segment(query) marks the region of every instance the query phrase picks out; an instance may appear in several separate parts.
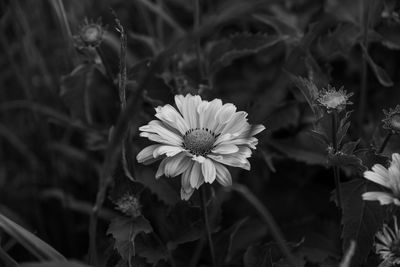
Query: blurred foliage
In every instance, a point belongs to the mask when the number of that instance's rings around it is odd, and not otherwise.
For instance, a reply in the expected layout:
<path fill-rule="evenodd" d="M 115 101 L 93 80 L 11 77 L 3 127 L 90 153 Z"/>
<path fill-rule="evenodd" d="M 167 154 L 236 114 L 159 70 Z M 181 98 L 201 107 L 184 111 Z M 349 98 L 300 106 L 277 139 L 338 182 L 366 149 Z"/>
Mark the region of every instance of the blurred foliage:
<path fill-rule="evenodd" d="M 200 209 L 200 201 L 197 193 L 186 203 L 179 198 L 180 178 L 154 180 L 156 165 L 140 166 L 135 159 L 137 152 L 150 143 L 137 135 L 138 127 L 153 119 L 154 107 L 172 102 L 175 94 L 200 94 L 207 99 L 220 98 L 248 112 L 251 123 L 264 124 L 267 130 L 258 136 L 259 144 L 252 160 L 251 172 L 230 168 L 234 182 L 246 185 L 271 212 L 280 227 L 299 266 L 338 266 L 346 251 L 352 251 L 351 266 L 376 266 L 379 261 L 372 248 L 374 234 L 388 217 L 389 211 L 373 202 L 363 202 L 361 193 L 376 186 L 362 178 L 362 172 L 376 163 L 387 164 L 389 156 L 400 149 L 399 136 L 393 135 L 383 150 L 379 149 L 387 133 L 382 127 L 383 110 L 399 103 L 400 4 L 395 0 L 291 0 L 277 1 L 195 0 L 75 1 L 16 1 L 0 2 L 0 51 L 0 148 L 0 266 L 60 266 L 71 267 L 90 266 L 94 261 L 100 266 L 211 266 Z M 213 239 L 217 254 L 217 266 L 289 266 L 269 229 L 253 207 L 235 193 L 215 185 L 208 192 L 214 198 L 208 204 Z M 337 127 L 332 128 L 329 115 L 314 100 L 327 85 L 342 87 L 354 94 L 350 99 L 354 103 L 339 114 Z M 82 37 L 85 18 L 104 29 L 101 42 L 90 44 Z M 332 192 L 336 188 L 331 167 L 340 170 L 343 211 L 337 208 Z M 129 214 L 123 201 L 124 195 L 140 203 Z M 97 257 L 93 260 L 88 250 L 90 237 L 94 241 Z M 127 40 L 126 50 L 120 43 L 120 37 Z M 98 209 L 96 219 L 92 207 L 96 205 Z M 355 240 L 355 250 L 350 248 L 351 240 Z M 333 138 L 338 142 L 332 151 Z M 98 223 L 93 236 L 94 220 Z"/>

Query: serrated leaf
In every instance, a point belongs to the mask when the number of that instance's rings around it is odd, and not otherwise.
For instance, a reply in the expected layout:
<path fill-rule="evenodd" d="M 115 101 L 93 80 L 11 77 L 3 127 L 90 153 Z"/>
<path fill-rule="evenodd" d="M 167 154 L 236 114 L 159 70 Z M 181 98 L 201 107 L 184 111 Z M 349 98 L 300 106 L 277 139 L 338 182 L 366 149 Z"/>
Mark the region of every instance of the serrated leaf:
<path fill-rule="evenodd" d="M 382 225 L 385 215 L 385 207 L 380 205 L 378 201 L 364 201 L 361 195 L 366 192 L 371 191 L 379 191 L 383 190 L 379 186 L 364 179 L 355 179 L 341 184 L 342 201 L 343 205 L 342 218 L 343 231 L 341 236 L 343 240 L 343 245 L 342 247 L 344 252 L 348 250 L 351 240 L 356 241 L 356 249 L 351 262 L 351 266 L 359 266 L 364 262 L 372 247 L 373 242 L 373 238 L 377 231 Z"/>
<path fill-rule="evenodd" d="M 38 258 L 38 259 L 43 260 L 47 260 L 66 261 L 65 257 L 52 247 L 48 244 L 27 230 L 11 220 L 4 216 L 5 215 L 0 214 L 0 228 L 4 230 L 4 231 L 11 236 L 25 248 Z"/>
<path fill-rule="evenodd" d="M 106 234 L 111 234 L 115 240 L 114 247 L 118 252 L 122 258 L 122 259 L 127 260 L 131 257 L 135 255 L 135 237 L 140 233 L 151 233 L 153 230 L 149 222 L 142 216 L 135 218 L 130 218 L 120 217 L 112 220 Z"/>
<path fill-rule="evenodd" d="M 328 161 L 331 166 L 337 166 L 343 168 L 350 168 L 353 172 L 357 173 L 361 173 L 365 171 L 366 170 L 365 166 L 362 165 L 362 163 L 361 159 L 354 155 L 350 154 L 346 154 L 341 151 L 338 152 L 334 154 L 329 153 L 328 156 Z"/>
<path fill-rule="evenodd" d="M 225 40 L 219 41 L 213 44 L 209 53 L 208 58 L 211 72 L 214 73 L 222 68 L 227 66 L 231 64 L 233 60 L 246 56 L 257 53 L 264 49 L 270 47 L 283 40 L 283 38 L 275 35 L 240 33 L 242 34 L 236 34 Z"/>

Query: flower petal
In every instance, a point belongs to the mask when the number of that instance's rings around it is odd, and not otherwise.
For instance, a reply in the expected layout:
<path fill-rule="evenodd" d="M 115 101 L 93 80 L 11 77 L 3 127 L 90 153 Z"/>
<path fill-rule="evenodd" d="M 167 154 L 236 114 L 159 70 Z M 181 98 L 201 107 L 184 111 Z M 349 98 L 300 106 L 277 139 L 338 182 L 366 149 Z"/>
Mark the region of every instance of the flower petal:
<path fill-rule="evenodd" d="M 151 145 L 146 147 L 139 152 L 136 157 L 137 161 L 140 163 L 144 163 L 148 161 L 153 159 L 154 158 L 153 153 L 154 150 L 161 146 L 162 145 L 156 144 L 155 145 Z"/>
<path fill-rule="evenodd" d="M 153 152 L 153 157 L 155 158 L 159 156 L 164 154 L 168 157 L 172 157 L 185 150 L 181 147 L 176 146 L 160 145 L 159 145 Z"/>
<path fill-rule="evenodd" d="M 177 155 L 168 159 L 165 165 L 164 172 L 166 177 L 173 177 L 177 176 L 185 171 L 190 167 L 191 163 L 191 159 L 184 153 L 181 153 Z"/>
<path fill-rule="evenodd" d="M 389 178 L 387 173 L 386 176 L 380 175 L 383 174 L 379 171 L 377 172 L 371 171 L 365 171 L 363 175 L 365 178 L 371 181 L 379 184 L 388 188 L 390 188 Z M 377 165 L 374 165 L 373 169 L 376 169 L 375 170 L 383 168 L 384 167 L 379 164 L 375 164 Z"/>
<path fill-rule="evenodd" d="M 213 183 L 216 178 L 216 170 L 214 164 L 211 159 L 206 158 L 203 164 L 201 164 L 203 176 L 204 176 L 204 181 L 207 183 Z"/>
<path fill-rule="evenodd" d="M 379 201 L 381 205 L 385 205 L 393 203 L 400 206 L 400 201 L 391 194 L 384 192 L 367 192 L 362 194 L 362 198 L 365 200 L 374 201 Z"/>
<path fill-rule="evenodd" d="M 175 96 L 175 100 L 176 104 L 184 119 L 188 124 L 189 128 L 192 129 L 199 127 L 198 122 L 198 116 L 197 109 L 200 103 L 202 102 L 200 96 L 197 95 L 193 96 L 189 94 L 188 94 L 184 97 L 180 95 L 179 96 Z"/>
<path fill-rule="evenodd" d="M 218 154 L 230 154 L 238 152 L 239 150 L 238 146 L 237 146 L 233 144 L 221 144 L 217 146 L 212 150 L 213 153 Z"/>
<path fill-rule="evenodd" d="M 168 104 L 164 106 L 156 108 L 156 112 L 157 112 L 155 116 L 165 123 L 171 127 L 177 129 L 183 136 L 189 129 L 189 127 L 187 123 L 183 118 L 179 112 L 173 107 Z"/>
<path fill-rule="evenodd" d="M 194 162 L 190 173 L 190 186 L 193 188 L 195 188 L 197 184 L 198 184 L 201 179 L 202 174 L 201 173 L 201 168 L 199 163 L 198 162 Z"/>
<path fill-rule="evenodd" d="M 219 163 L 215 162 L 214 163 L 216 170 L 216 180 L 223 186 L 231 186 L 232 184 L 232 178 L 230 173 L 226 167 Z"/>
<path fill-rule="evenodd" d="M 167 160 L 170 158 L 165 158 L 161 161 L 155 176 L 156 179 L 160 178 L 164 173 L 165 167 L 166 162 L 167 164 Z"/>

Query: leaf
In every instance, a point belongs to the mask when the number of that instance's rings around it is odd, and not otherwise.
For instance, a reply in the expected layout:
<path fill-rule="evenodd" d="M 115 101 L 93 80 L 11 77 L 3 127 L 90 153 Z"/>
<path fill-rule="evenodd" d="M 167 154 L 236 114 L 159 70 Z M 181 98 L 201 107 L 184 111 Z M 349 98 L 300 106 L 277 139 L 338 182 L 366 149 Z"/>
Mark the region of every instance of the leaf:
<path fill-rule="evenodd" d="M 208 55 L 208 58 L 211 72 L 214 73 L 222 68 L 227 66 L 231 64 L 233 60 L 260 52 L 262 50 L 272 46 L 281 41 L 285 39 L 275 35 L 257 34 L 243 33 L 232 35 L 232 36 L 225 40 L 215 42 L 212 46 Z"/>
<path fill-rule="evenodd" d="M 45 242 L 22 227 L 1 214 L 0 215 L 0 227 L 17 241 L 24 247 L 39 259 L 42 260 L 49 260 L 66 261 L 65 257 L 52 247 Z"/>
<path fill-rule="evenodd" d="M 164 178 L 156 179 L 155 177 L 155 173 L 148 168 L 138 167 L 136 169 L 136 181 L 141 183 L 153 193 L 162 201 L 167 204 L 172 206 L 176 204 L 181 201 L 179 193 L 173 187 L 169 180 Z"/>
<path fill-rule="evenodd" d="M 356 243 L 356 249 L 351 262 L 351 266 L 360 266 L 366 259 L 372 247 L 374 235 L 382 225 L 385 215 L 385 208 L 375 201 L 364 201 L 361 196 L 364 192 L 373 191 L 379 191 L 383 190 L 379 186 L 364 179 L 355 179 L 341 184 L 342 201 L 343 205 L 342 218 L 343 231 L 341 236 L 343 240 L 343 245 L 342 247 L 344 254 L 348 249 L 353 239 Z"/>
<path fill-rule="evenodd" d="M 381 85 L 385 86 L 386 87 L 390 87 L 394 84 L 392 80 L 384 69 L 376 64 L 370 56 L 368 52 L 364 46 L 362 46 L 363 50 L 363 53 L 369 65 L 370 66 Z"/>
<path fill-rule="evenodd" d="M 284 36 L 289 36 L 295 40 L 299 40 L 303 35 L 303 32 L 295 22 L 298 22 L 295 20 L 285 20 L 285 18 L 278 16 L 278 14 L 275 16 L 271 16 L 264 14 L 257 14 L 253 15 L 253 17 L 258 20 L 274 28 L 277 33 Z M 285 14 L 286 17 L 290 16 L 287 14 Z M 292 22 L 292 25 L 289 23 Z"/>
<path fill-rule="evenodd" d="M 75 261 L 45 261 L 47 262 L 33 263 L 24 263 L 20 264 L 20 267 L 91 267 L 81 262 Z"/>
<path fill-rule="evenodd" d="M 127 260 L 131 257 L 135 255 L 135 237 L 140 233 L 151 233 L 153 230 L 149 222 L 142 216 L 135 218 L 130 218 L 120 217 L 113 220 L 112 221 L 107 231 L 107 234 L 111 234 L 115 240 L 114 247 L 118 252 L 121 255 L 122 259 Z"/>
<path fill-rule="evenodd" d="M 308 164 L 319 165 L 326 165 L 325 147 L 315 140 L 309 133 L 305 132 L 300 132 L 295 138 L 275 139 L 270 141 L 269 144 L 272 147 L 291 158 L 301 162 L 304 162 Z"/>

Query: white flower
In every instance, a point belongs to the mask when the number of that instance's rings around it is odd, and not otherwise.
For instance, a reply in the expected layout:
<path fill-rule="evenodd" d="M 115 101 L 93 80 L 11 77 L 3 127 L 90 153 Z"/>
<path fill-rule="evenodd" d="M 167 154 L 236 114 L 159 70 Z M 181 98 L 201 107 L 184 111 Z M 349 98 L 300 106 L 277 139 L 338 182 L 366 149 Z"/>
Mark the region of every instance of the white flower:
<path fill-rule="evenodd" d="M 346 105 L 350 105 L 353 103 L 349 101 L 349 98 L 354 94 L 352 93 L 347 94 L 347 92 L 341 88 L 338 90 L 333 87 L 329 85 L 328 84 L 328 88 L 321 91 L 316 99 L 319 104 L 326 109 L 329 114 L 332 110 L 336 110 L 339 112 L 343 110 L 346 106 Z"/>
<path fill-rule="evenodd" d="M 400 154 L 394 153 L 392 156 L 392 160 L 389 168 L 387 169 L 380 164 L 376 164 L 372 167 L 372 171 L 368 171 L 364 172 L 364 177 L 369 180 L 379 184 L 391 190 L 391 192 L 367 192 L 362 195 L 364 200 L 372 200 L 379 201 L 381 205 L 385 205 L 393 203 L 396 205 L 400 206 L 400 199 L 399 201 L 400 193 Z"/>
<path fill-rule="evenodd" d="M 200 96 L 193 96 L 189 94 L 185 96 L 181 95 L 175 95 L 175 102 L 179 112 L 170 105 L 161 106 L 156 108 L 156 116 L 159 120 L 150 121 L 147 125 L 140 127 L 140 135 L 158 143 L 145 148 L 136 156 L 139 163 L 149 164 L 157 160 L 162 159 L 156 174 L 156 179 L 162 176 L 173 177 L 182 174 L 181 199 L 189 200 L 195 189 L 199 188 L 204 182 L 212 184 L 215 180 L 224 186 L 232 185 L 232 179 L 228 170 L 224 165 L 243 168 L 249 171 L 250 165 L 248 159 L 252 153 L 251 149 L 255 149 L 258 142 L 254 135 L 266 129 L 263 125 L 252 126 L 247 121 L 247 113 L 242 111 L 237 112 L 234 104 L 222 104 L 221 99 L 215 99 L 211 102 L 202 100 Z"/>
<path fill-rule="evenodd" d="M 400 233 L 397 222 L 397 217 L 393 215 L 394 223 L 393 230 L 386 224 L 383 225 L 382 231 L 377 232 L 375 236 L 376 238 L 375 246 L 376 254 L 379 254 L 383 262 L 378 266 L 383 267 L 394 266 L 400 264 Z"/>

